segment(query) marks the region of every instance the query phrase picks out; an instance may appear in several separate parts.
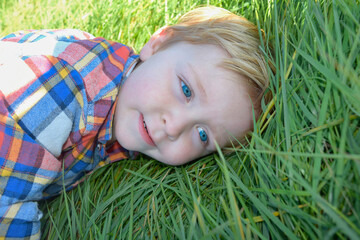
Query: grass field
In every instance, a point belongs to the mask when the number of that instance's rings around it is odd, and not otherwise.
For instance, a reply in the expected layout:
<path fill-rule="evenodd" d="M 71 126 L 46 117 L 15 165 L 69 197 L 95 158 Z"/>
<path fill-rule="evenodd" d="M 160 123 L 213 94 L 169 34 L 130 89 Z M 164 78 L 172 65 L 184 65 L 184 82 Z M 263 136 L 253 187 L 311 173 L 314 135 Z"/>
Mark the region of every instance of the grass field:
<path fill-rule="evenodd" d="M 21 29 L 58 28 L 77 28 L 113 40 L 120 41 L 131 46 L 138 52 L 154 31 L 163 25 L 174 23 L 179 16 L 196 6 L 210 4 L 223 7 L 244 16 L 261 27 L 267 34 L 267 40 L 274 45 L 277 74 L 271 77 L 270 89 L 274 95 L 273 101 L 264 107 L 264 114 L 258 122 L 247 147 L 240 149 L 229 155 L 217 153 L 181 167 L 170 167 L 144 157 L 136 161 L 123 161 L 100 169 L 74 190 L 49 201 L 40 203 L 43 211 L 42 228 L 44 239 L 360 239 L 360 29 L 360 1 L 342 0 L 293 1 L 289 0 L 269 1 L 255 0 L 249 1 L 213 0 L 206 1 L 186 0 L 182 1 L 98 0 L 0 0 L 0 36 Z"/>

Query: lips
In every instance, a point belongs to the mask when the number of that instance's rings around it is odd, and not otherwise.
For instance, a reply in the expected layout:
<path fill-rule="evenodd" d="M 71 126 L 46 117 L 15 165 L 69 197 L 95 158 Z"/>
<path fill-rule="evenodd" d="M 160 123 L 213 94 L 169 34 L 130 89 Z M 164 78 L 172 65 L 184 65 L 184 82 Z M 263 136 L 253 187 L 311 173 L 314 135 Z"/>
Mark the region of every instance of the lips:
<path fill-rule="evenodd" d="M 152 146 L 155 146 L 155 144 L 151 138 L 148 131 L 146 126 L 146 122 L 145 122 L 142 114 L 140 114 L 138 124 L 139 131 L 141 136 L 146 143 Z"/>

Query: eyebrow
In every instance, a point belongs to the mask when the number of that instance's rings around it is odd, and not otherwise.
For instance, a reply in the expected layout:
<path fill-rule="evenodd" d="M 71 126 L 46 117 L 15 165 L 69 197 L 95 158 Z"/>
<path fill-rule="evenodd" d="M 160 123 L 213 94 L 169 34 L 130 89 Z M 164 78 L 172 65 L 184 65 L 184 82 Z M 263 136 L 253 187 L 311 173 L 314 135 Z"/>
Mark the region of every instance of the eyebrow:
<path fill-rule="evenodd" d="M 199 90 L 200 94 L 200 98 L 201 102 L 207 102 L 207 95 L 205 89 L 202 84 L 199 78 L 199 76 L 198 74 L 191 64 L 189 63 L 188 65 L 192 73 L 192 74 L 194 77 L 197 88 Z"/>
<path fill-rule="evenodd" d="M 191 69 L 192 74 L 194 77 L 197 88 L 199 90 L 200 94 L 200 101 L 204 103 L 207 103 L 207 95 L 205 89 L 202 84 L 200 80 L 199 75 L 196 71 L 194 67 L 189 63 L 188 64 L 190 71 Z M 206 147 L 207 150 L 211 149 L 209 150 L 212 152 L 214 148 L 216 152 L 216 146 L 215 148 L 214 140 L 209 138 L 209 141 Z M 208 134 L 211 133 L 215 133 L 211 130 L 213 129 L 208 129 Z"/>

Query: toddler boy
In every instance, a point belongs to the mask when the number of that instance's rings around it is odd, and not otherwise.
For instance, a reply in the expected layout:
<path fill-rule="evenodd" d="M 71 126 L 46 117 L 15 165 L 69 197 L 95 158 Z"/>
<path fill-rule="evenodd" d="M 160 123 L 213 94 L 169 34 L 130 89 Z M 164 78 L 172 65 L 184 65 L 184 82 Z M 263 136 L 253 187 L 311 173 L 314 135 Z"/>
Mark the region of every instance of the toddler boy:
<path fill-rule="evenodd" d="M 253 108 L 256 118 L 260 113 L 260 100 L 268 84 L 268 74 L 265 60 L 259 47 L 260 41 L 257 28 L 246 20 L 222 9 L 209 7 L 197 9 L 186 14 L 177 25 L 164 27 L 155 33 L 141 51 L 139 55 L 135 55 L 129 47 L 77 30 L 26 31 L 6 36 L 0 42 L 0 236 L 11 238 L 40 237 L 40 219 L 42 214 L 38 209 L 36 201 L 56 195 L 64 188 L 71 189 L 86 174 L 101 166 L 123 159 L 133 158 L 138 151 L 169 165 L 180 165 L 215 151 L 216 143 L 223 147 L 230 144 L 230 136 L 240 139 L 252 128 Z"/>

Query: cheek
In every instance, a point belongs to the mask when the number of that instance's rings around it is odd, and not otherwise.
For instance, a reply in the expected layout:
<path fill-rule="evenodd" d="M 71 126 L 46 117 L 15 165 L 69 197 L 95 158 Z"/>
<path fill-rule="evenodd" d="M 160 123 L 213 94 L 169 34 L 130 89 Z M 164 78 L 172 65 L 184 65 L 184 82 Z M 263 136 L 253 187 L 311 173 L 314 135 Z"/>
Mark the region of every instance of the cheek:
<path fill-rule="evenodd" d="M 164 163 L 172 165 L 181 165 L 191 161 L 202 156 L 203 154 L 202 148 L 195 146 L 194 145 L 189 139 L 188 141 L 174 142 L 169 143 L 168 146 L 164 146 L 162 153 L 162 158 Z"/>

